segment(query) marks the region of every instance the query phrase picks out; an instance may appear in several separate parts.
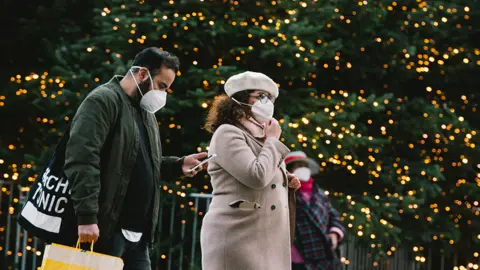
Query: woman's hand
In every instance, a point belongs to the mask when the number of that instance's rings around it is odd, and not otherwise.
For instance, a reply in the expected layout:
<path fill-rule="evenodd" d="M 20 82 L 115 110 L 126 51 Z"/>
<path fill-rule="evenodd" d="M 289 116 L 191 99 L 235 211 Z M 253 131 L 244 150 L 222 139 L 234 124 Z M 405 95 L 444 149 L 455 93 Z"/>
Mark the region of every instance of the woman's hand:
<path fill-rule="evenodd" d="M 288 184 L 289 188 L 295 189 L 295 191 L 299 189 L 301 186 L 301 184 L 299 178 L 295 176 L 295 175 L 288 172 L 287 171 Z"/>
<path fill-rule="evenodd" d="M 277 139 L 279 139 L 281 135 L 282 131 L 282 130 L 279 123 L 276 119 L 271 119 L 269 122 L 264 124 L 265 136 L 267 138 L 271 137 Z"/>

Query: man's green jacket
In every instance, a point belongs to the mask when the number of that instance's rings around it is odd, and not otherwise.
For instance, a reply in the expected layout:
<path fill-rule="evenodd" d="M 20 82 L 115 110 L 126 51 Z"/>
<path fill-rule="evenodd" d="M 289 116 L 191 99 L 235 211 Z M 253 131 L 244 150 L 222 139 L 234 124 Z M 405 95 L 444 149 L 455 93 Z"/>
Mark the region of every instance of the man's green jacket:
<path fill-rule="evenodd" d="M 113 77 L 109 82 L 94 89 L 81 104 L 71 124 L 69 138 L 67 145 L 64 171 L 71 184 L 71 197 L 79 225 L 92 224 L 98 224 L 101 238 L 108 239 L 115 232 L 131 176 L 132 171 L 139 149 L 139 140 L 140 132 L 135 122 L 136 111 L 129 98 L 122 89 L 117 78 Z M 155 184 L 152 218 L 150 226 L 150 239 L 152 244 L 157 229 L 161 190 L 160 185 L 160 179 L 177 179 L 182 173 L 183 158 L 162 156 L 161 142 L 157 120 L 153 114 L 143 111 L 142 116 L 148 134 L 153 164 L 153 172 Z"/>

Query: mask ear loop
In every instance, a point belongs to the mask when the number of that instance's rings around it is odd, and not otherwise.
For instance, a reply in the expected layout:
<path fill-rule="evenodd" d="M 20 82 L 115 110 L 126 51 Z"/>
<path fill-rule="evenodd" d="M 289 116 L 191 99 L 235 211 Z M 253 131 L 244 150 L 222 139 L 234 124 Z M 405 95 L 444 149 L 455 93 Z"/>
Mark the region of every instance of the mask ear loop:
<path fill-rule="evenodd" d="M 244 103 L 242 102 L 237 101 L 235 98 L 231 97 L 230 99 L 231 99 L 239 105 L 250 106 L 248 107 L 253 107 L 253 105 Z"/>
<path fill-rule="evenodd" d="M 132 66 L 129 71 L 131 74 L 134 80 L 141 95 L 143 97 L 144 95 L 141 89 L 140 88 L 138 83 L 136 79 L 134 73 L 133 75 L 132 69 L 135 68 L 141 69 L 143 67 L 137 66 Z M 150 80 L 152 85 L 152 90 L 153 88 L 153 83 L 149 72 L 147 68 L 147 71 L 149 75 Z"/>
<path fill-rule="evenodd" d="M 253 108 L 253 105 L 237 101 L 235 98 L 231 97 L 229 98 L 234 101 L 236 103 L 241 106 L 244 105 L 242 106 L 247 106 Z"/>
<path fill-rule="evenodd" d="M 147 70 L 147 74 L 148 72 L 149 79 L 151 83 L 151 89 L 153 90 L 154 89 L 153 80 L 151 75 L 148 69 Z"/>
<path fill-rule="evenodd" d="M 146 68 L 149 78 L 149 79 L 151 83 L 151 89 L 153 90 L 154 88 L 153 79 L 150 72 L 148 68 Z M 143 67 L 137 66 L 132 66 L 131 68 L 137 68 L 141 69 Z M 131 71 L 131 70 L 130 68 L 130 73 Z M 135 81 L 136 83 L 136 78 Z M 143 97 L 143 94 L 142 95 Z"/>
<path fill-rule="evenodd" d="M 263 125 L 261 125 L 255 121 L 253 121 L 250 119 L 247 120 L 258 126 L 261 128 L 262 128 L 263 136 L 265 136 L 265 129 Z M 231 97 L 231 99 L 239 105 L 250 106 L 248 107 L 253 107 L 253 105 L 244 103 L 242 102 L 237 101 L 235 98 Z"/>

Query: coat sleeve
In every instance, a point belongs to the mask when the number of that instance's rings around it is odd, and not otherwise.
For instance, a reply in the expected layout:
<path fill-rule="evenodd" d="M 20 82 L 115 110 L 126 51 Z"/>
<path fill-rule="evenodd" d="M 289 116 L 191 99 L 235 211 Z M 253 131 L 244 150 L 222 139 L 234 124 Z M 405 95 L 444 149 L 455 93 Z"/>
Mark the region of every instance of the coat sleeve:
<path fill-rule="evenodd" d="M 266 187 L 273 178 L 277 169 L 283 161 L 289 150 L 283 143 L 276 139 L 270 138 L 266 140 L 262 149 L 257 157 L 248 145 L 244 134 L 240 129 L 231 125 L 222 125 L 215 133 L 212 139 L 212 144 L 214 144 L 217 156 L 215 160 L 218 164 L 236 179 L 250 188 L 259 189 Z"/>
<path fill-rule="evenodd" d="M 184 157 L 165 156 L 167 157 L 162 157 L 161 169 L 162 173 L 162 179 L 166 179 L 168 181 L 174 180 L 178 179 L 181 175 L 183 175 L 182 167 L 184 159 Z"/>
<path fill-rule="evenodd" d="M 339 213 L 334 209 L 330 202 L 329 203 L 330 207 L 329 214 L 329 221 L 330 219 L 329 226 L 329 233 L 334 233 L 338 234 L 340 243 L 343 240 L 345 231 L 344 227 L 341 221 Z"/>
<path fill-rule="evenodd" d="M 98 203 L 100 188 L 100 156 L 101 150 L 108 136 L 110 129 L 115 123 L 118 112 L 118 106 L 115 101 L 113 96 L 106 91 L 99 91 L 91 94 L 84 100 L 78 109 L 70 127 L 69 139 L 66 147 L 64 171 L 71 184 L 71 197 L 79 225 L 92 224 L 97 224 Z"/>

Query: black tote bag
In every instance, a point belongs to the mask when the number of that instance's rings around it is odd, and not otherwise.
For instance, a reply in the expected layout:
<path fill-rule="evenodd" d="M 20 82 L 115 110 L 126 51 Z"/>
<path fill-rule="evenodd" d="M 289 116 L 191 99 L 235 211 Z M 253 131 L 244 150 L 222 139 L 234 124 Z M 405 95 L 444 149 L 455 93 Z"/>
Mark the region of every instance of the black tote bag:
<path fill-rule="evenodd" d="M 77 235 L 77 224 L 72 202 L 70 198 L 71 188 L 71 184 L 64 172 L 65 156 L 66 146 L 69 139 L 69 132 L 70 128 L 67 128 L 53 152 L 45 169 L 39 174 L 37 178 L 31 186 L 25 203 L 17 219 L 18 223 L 27 231 L 37 237 L 47 242 L 53 242 L 61 244 L 69 244 L 76 241 Z"/>

